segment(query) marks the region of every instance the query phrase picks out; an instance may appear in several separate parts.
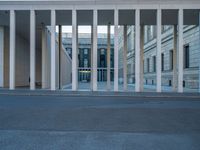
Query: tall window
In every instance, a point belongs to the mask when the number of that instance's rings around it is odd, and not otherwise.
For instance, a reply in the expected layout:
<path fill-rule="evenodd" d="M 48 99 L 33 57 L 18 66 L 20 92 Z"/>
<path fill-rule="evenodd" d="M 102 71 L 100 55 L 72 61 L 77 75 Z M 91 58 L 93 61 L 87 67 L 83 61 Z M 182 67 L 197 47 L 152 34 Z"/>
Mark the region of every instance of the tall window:
<path fill-rule="evenodd" d="M 88 53 L 88 49 L 84 49 L 84 54 L 87 55 Z"/>
<path fill-rule="evenodd" d="M 105 54 L 105 50 L 103 49 L 100 50 L 101 55 L 104 55 Z"/>
<path fill-rule="evenodd" d="M 88 67 L 88 59 L 84 59 L 84 67 Z"/>
<path fill-rule="evenodd" d="M 162 53 L 161 56 L 161 70 L 164 71 L 164 53 Z"/>
<path fill-rule="evenodd" d="M 189 68 L 189 45 L 185 45 L 184 48 L 184 68 Z"/>
<path fill-rule="evenodd" d="M 156 72 L 156 56 L 153 56 L 153 72 Z"/>
<path fill-rule="evenodd" d="M 149 58 L 147 58 L 147 72 L 149 72 L 150 68 Z"/>
<path fill-rule="evenodd" d="M 169 58 L 170 56 L 169 61 L 170 61 L 169 64 L 170 65 L 169 68 L 171 70 L 173 70 L 173 50 L 170 50 L 169 53 Z"/>

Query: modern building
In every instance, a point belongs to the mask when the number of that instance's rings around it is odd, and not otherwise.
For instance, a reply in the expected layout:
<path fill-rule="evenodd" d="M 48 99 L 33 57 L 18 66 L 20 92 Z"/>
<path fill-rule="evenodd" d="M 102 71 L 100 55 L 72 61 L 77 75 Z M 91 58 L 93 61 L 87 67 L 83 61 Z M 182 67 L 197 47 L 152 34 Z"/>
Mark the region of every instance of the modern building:
<path fill-rule="evenodd" d="M 66 0 L 0 0 L 0 87 L 12 90 L 23 87 L 33 90 L 37 88 L 53 90 L 66 89 L 76 91 L 85 87 L 80 83 L 91 81 L 87 85 L 87 90 L 96 91 L 100 90 L 111 91 L 125 91 L 140 92 L 153 86 L 155 91 L 159 92 L 166 91 L 166 86 L 173 86 L 173 91 L 178 92 L 184 92 L 186 88 L 194 88 L 200 91 L 200 86 L 199 82 L 200 74 L 199 69 L 200 63 L 199 50 L 200 36 L 199 32 L 200 12 L 200 1 L 198 0 L 135 0 L 76 0 L 72 1 Z M 90 44 L 81 46 L 78 42 L 82 39 L 78 29 L 79 26 L 91 26 L 91 31 Z M 69 40 L 71 40 L 71 55 L 63 42 L 62 27 L 71 25 L 72 31 Z M 99 37 L 98 26 L 107 26 L 106 44 L 102 45 L 103 49 L 98 44 Z M 111 28 L 115 28 L 112 39 Z M 56 27 L 58 27 L 58 31 L 56 34 Z M 87 43 L 87 39 L 82 41 Z M 90 60 L 85 58 L 90 56 Z"/>

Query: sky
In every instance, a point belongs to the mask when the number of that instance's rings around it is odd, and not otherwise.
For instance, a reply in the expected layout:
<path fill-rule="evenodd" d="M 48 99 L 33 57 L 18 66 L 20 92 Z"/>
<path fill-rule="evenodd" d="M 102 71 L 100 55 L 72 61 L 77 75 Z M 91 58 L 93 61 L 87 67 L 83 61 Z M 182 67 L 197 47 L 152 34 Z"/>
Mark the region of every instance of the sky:
<path fill-rule="evenodd" d="M 91 26 L 80 26 L 78 27 L 79 33 L 91 33 Z M 62 32 L 65 33 L 72 33 L 72 26 L 62 26 Z M 98 33 L 107 33 L 107 26 L 98 26 Z M 114 34 L 114 26 L 111 26 L 111 34 Z M 58 26 L 56 29 L 56 32 L 58 32 Z"/>

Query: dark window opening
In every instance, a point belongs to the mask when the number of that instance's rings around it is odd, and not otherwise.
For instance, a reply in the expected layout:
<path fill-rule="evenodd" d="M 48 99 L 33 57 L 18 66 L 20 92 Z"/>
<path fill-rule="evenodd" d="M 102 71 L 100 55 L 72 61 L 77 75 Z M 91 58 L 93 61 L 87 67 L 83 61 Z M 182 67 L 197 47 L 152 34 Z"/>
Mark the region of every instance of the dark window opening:
<path fill-rule="evenodd" d="M 172 83 L 170 79 L 169 82 L 169 86 L 172 86 Z"/>
<path fill-rule="evenodd" d="M 183 81 L 183 87 L 185 87 L 185 81 Z"/>
<path fill-rule="evenodd" d="M 164 71 L 164 53 L 162 53 L 161 56 L 161 70 Z"/>
<path fill-rule="evenodd" d="M 156 56 L 153 56 L 153 72 L 156 72 Z"/>
<path fill-rule="evenodd" d="M 189 68 L 189 45 L 185 45 L 184 48 L 184 68 Z"/>
<path fill-rule="evenodd" d="M 147 58 L 147 72 L 149 72 L 150 68 L 149 58 Z"/>
<path fill-rule="evenodd" d="M 173 59 L 173 50 L 170 50 L 170 60 L 169 58 L 170 64 L 169 62 L 170 66 L 170 70 L 173 70 L 173 62 L 174 64 Z"/>

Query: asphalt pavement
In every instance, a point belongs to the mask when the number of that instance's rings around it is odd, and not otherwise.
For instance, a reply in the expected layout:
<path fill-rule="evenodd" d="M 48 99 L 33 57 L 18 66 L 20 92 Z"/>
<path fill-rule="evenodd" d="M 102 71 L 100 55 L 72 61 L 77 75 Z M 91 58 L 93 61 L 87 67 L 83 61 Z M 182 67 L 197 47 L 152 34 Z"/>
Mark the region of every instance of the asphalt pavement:
<path fill-rule="evenodd" d="M 60 96 L 56 95 L 34 95 L 8 94 L 0 94 L 0 149 L 5 150 L 81 150 L 200 150 L 200 97 L 190 95 L 186 96 L 159 96 L 159 95 L 150 97 L 146 96 L 116 96 L 112 95 L 106 96 L 84 95 L 86 96 L 76 95 L 77 96 L 64 95 Z"/>

